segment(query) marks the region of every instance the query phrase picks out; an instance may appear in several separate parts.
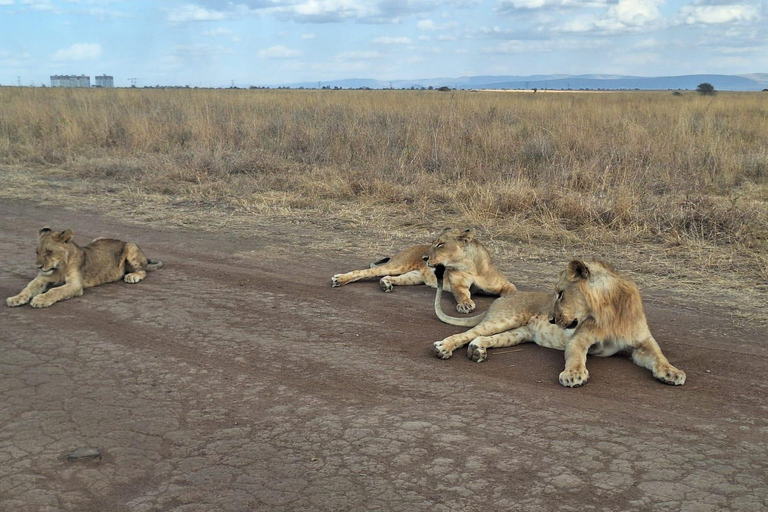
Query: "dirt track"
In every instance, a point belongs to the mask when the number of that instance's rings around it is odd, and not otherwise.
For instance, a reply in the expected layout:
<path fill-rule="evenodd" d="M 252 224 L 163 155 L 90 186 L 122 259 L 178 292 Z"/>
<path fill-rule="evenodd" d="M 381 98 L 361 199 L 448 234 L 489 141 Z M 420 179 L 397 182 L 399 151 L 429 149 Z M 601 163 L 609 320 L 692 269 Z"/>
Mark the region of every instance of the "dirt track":
<path fill-rule="evenodd" d="M 119 223 L 94 213 L 77 213 L 4 199 L 0 205 L 1 298 L 16 294 L 34 275 L 34 234 L 43 225 L 75 228 L 78 243 L 106 235 L 137 241 L 150 257 L 162 259 L 166 266 L 136 286 L 118 283 L 87 290 L 84 295 L 43 310 L 0 308 L 0 511 L 66 511 L 437 510 L 485 511 L 620 510 L 764 510 L 768 505 L 768 384 L 768 338 L 762 330 L 737 329 L 716 310 L 663 305 L 664 291 L 644 290 L 646 297 L 662 297 L 647 307 L 651 329 L 671 362 L 688 373 L 683 388 L 665 386 L 625 358 L 589 359 L 590 383 L 579 389 L 565 389 L 556 382 L 563 363 L 563 353 L 530 345 L 493 352 L 487 362 L 476 365 L 459 352 L 446 362 L 432 356 L 431 343 L 460 329 L 440 324 L 431 311 L 432 289 L 403 287 L 384 295 L 374 281 L 333 289 L 329 276 L 366 265 L 370 259 L 306 251 L 306 240 L 326 234 L 291 224 L 240 236 L 143 227 Z M 63 456 L 82 445 L 103 451 L 101 461 L 66 462 Z"/>

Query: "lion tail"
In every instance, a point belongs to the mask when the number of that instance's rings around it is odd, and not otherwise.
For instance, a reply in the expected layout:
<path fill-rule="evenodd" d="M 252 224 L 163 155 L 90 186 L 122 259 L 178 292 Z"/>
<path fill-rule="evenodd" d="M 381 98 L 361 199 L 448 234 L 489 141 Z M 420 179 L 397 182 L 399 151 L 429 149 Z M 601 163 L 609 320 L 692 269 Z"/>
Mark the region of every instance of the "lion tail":
<path fill-rule="evenodd" d="M 381 259 L 370 264 L 370 268 L 374 268 L 385 264 L 389 262 L 391 258 L 387 257 L 384 257 L 386 258 Z"/>
<path fill-rule="evenodd" d="M 455 317 L 445 314 L 442 310 L 441 303 L 441 299 L 443 288 L 443 280 L 445 269 L 444 265 L 438 265 L 434 267 L 435 275 L 437 279 L 437 288 L 434 306 L 437 317 L 443 322 L 450 325 L 469 327 L 474 327 L 481 323 L 486 314 L 484 313 L 470 317 Z"/>
<path fill-rule="evenodd" d="M 159 260 L 148 260 L 148 264 L 146 266 L 145 270 L 150 271 L 154 271 L 159 269 L 163 267 L 163 262 Z"/>

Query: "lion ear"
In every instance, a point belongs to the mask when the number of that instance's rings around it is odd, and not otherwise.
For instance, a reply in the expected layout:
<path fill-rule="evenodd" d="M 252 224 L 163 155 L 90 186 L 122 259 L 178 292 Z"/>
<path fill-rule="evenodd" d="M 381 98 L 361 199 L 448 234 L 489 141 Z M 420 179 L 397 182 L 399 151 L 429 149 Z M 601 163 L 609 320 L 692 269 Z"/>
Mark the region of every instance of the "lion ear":
<path fill-rule="evenodd" d="M 456 238 L 460 241 L 465 242 L 463 243 L 468 243 L 474 239 L 475 232 L 473 228 L 469 228 L 465 230 Z"/>
<path fill-rule="evenodd" d="M 440 235 L 442 235 L 446 233 L 452 229 L 451 227 L 446 227 L 441 231 Z"/>
<path fill-rule="evenodd" d="M 63 243 L 67 243 L 71 241 L 74 233 L 71 229 L 66 229 L 68 230 L 63 231 L 57 235 L 57 238 Z"/>
<path fill-rule="evenodd" d="M 48 226 L 44 227 L 38 232 L 39 238 L 41 238 L 51 233 L 51 230 Z"/>
<path fill-rule="evenodd" d="M 586 264 L 582 261 L 578 260 L 573 260 L 568 264 L 567 271 L 568 278 L 572 281 L 583 280 L 589 279 L 590 273 L 589 269 Z"/>

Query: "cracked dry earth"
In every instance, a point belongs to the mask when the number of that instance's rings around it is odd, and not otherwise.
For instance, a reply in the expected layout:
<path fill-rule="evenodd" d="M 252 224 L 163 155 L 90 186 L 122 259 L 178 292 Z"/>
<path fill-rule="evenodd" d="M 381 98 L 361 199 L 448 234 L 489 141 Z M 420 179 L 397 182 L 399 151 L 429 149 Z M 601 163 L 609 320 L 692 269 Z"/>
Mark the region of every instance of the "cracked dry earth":
<path fill-rule="evenodd" d="M 721 312 L 673 305 L 646 300 L 651 328 L 670 360 L 689 374 L 685 387 L 667 387 L 624 357 L 589 358 L 591 381 L 580 389 L 564 389 L 557 382 L 564 354 L 532 345 L 497 351 L 483 364 L 472 363 L 459 351 L 447 362 L 431 355 L 432 342 L 461 329 L 441 324 L 432 313 L 433 290 L 423 287 L 401 288 L 384 295 L 375 281 L 330 288 L 332 274 L 362 267 L 375 256 L 311 249 L 327 233 L 288 223 L 248 233 L 212 234 L 123 223 L 100 215 L 4 200 L 0 205 L 1 297 L 15 295 L 34 275 L 34 234 L 44 225 L 74 228 L 80 244 L 105 235 L 137 241 L 150 257 L 164 260 L 165 267 L 137 285 L 117 283 L 87 290 L 84 295 L 43 310 L 1 307 L 0 321 L 0 511 L 150 512 L 155 511 L 403 510 L 758 511 L 768 508 L 768 418 L 765 373 L 768 362 L 768 341 L 763 329 L 735 327 Z M 102 459 L 67 461 L 65 455 L 80 447 L 99 448 Z"/>

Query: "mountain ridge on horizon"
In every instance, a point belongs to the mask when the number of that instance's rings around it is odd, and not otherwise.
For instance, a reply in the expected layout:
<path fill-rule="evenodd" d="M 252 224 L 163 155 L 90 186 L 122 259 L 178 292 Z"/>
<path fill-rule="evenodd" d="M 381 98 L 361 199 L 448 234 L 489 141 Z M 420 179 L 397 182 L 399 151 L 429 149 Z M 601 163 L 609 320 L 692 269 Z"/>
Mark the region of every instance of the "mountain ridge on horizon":
<path fill-rule="evenodd" d="M 445 86 L 454 89 L 470 89 L 585 90 L 693 90 L 701 83 L 706 82 L 712 84 L 716 90 L 729 91 L 760 91 L 768 88 L 768 73 L 752 73 L 738 75 L 704 74 L 648 77 L 610 74 L 586 74 L 574 75 L 560 74 L 523 76 L 509 75 L 485 75 L 416 79 L 410 80 L 383 80 L 360 78 L 279 84 L 284 87 L 297 88 L 339 87 L 344 89 L 357 88 L 384 89 L 437 88 Z"/>

